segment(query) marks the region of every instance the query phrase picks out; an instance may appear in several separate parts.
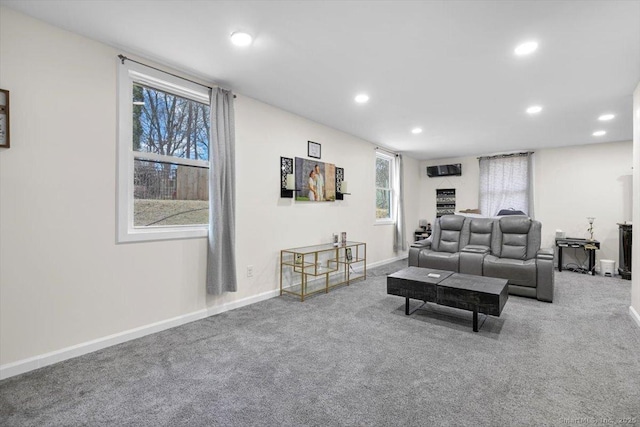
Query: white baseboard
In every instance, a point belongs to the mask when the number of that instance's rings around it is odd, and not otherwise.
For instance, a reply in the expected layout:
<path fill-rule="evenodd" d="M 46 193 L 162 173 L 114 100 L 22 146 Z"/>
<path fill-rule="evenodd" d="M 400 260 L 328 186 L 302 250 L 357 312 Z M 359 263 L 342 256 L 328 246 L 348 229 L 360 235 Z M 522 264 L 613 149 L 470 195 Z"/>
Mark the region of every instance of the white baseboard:
<path fill-rule="evenodd" d="M 229 311 L 242 307 L 266 300 L 267 300 L 280 295 L 280 288 L 268 291 L 252 296 L 244 298 L 240 300 L 231 302 L 216 306 L 208 308 L 208 313 L 206 317 L 219 314 L 224 312 Z"/>
<path fill-rule="evenodd" d="M 397 257 L 392 258 L 368 264 L 367 265 L 367 269 L 373 268 L 388 264 L 408 258 L 408 254 L 404 254 Z"/>
<path fill-rule="evenodd" d="M 630 306 L 629 309 L 630 314 L 632 318 L 636 323 L 639 328 L 640 326 L 640 314 L 635 310 L 633 306 Z"/>
<path fill-rule="evenodd" d="M 11 377 L 66 360 L 145 336 L 231 310 L 272 298 L 279 295 L 279 288 L 243 299 L 204 309 L 158 322 L 125 331 L 83 343 L 0 366 L 0 380 Z"/>
<path fill-rule="evenodd" d="M 203 309 L 190 313 L 118 333 L 51 352 L 39 355 L 11 363 L 0 365 L 0 380 L 8 378 L 86 354 L 165 330 L 188 323 L 272 298 L 279 295 L 279 288 L 239 300 Z M 369 264 L 366 269 L 377 267 L 407 258 L 407 254 Z"/>

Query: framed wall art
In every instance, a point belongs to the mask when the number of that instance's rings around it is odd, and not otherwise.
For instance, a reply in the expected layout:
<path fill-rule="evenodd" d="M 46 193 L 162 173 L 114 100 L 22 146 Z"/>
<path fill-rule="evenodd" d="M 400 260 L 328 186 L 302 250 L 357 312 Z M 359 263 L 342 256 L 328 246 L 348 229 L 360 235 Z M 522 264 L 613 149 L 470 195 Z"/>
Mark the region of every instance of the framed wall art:
<path fill-rule="evenodd" d="M 455 214 L 456 198 L 456 189 L 436 189 L 436 217 L 438 218 L 444 215 L 451 214 Z"/>
<path fill-rule="evenodd" d="M 296 190 L 295 201 L 332 202 L 336 200 L 336 196 L 335 165 L 314 160 L 306 159 L 295 157 L 295 184 Z"/>
<path fill-rule="evenodd" d="M 308 157 L 316 158 L 317 159 L 321 159 L 321 144 L 312 141 L 308 141 Z"/>

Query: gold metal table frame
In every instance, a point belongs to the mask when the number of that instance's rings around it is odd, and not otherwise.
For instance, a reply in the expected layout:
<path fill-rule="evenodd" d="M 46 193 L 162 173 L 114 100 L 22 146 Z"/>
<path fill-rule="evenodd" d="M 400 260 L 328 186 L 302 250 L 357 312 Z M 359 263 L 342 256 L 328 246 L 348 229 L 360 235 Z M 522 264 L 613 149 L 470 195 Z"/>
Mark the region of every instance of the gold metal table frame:
<path fill-rule="evenodd" d="M 342 285 L 348 285 L 354 280 L 366 279 L 366 243 L 358 242 L 346 242 L 346 244 L 336 246 L 332 243 L 280 250 L 280 295 L 288 294 L 300 297 L 300 301 L 304 301 L 305 297 L 322 292 L 328 293 L 331 288 Z M 300 283 L 294 283 L 289 286 L 283 286 L 283 282 L 286 268 L 290 270 L 292 279 L 300 273 Z M 321 283 L 321 276 L 324 276 L 324 283 Z M 310 283 L 309 276 L 313 277 Z"/>

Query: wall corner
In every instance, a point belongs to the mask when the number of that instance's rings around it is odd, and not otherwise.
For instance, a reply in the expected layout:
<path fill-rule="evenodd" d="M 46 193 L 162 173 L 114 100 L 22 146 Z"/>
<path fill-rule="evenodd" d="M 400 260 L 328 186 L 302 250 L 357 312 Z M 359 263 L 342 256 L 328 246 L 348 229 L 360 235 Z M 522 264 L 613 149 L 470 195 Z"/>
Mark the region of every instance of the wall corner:
<path fill-rule="evenodd" d="M 633 234 L 632 249 L 632 263 L 631 267 L 632 273 L 632 279 L 631 302 L 630 313 L 640 313 L 640 233 L 638 233 L 638 227 L 640 227 L 640 81 L 633 94 L 633 179 L 633 190 L 632 215 L 636 230 Z M 637 323 L 639 319 L 634 319 Z"/>

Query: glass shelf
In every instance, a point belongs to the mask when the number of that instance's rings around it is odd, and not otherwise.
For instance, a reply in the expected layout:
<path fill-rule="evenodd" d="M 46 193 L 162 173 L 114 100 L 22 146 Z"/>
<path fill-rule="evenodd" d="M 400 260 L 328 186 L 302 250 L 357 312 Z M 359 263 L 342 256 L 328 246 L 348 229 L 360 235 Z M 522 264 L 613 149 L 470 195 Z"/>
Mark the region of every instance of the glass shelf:
<path fill-rule="evenodd" d="M 326 266 L 318 266 L 310 263 L 303 266 L 298 265 L 294 265 L 294 271 L 314 276 L 319 276 L 325 274 L 329 274 L 338 271 L 337 267 L 334 268 Z"/>

